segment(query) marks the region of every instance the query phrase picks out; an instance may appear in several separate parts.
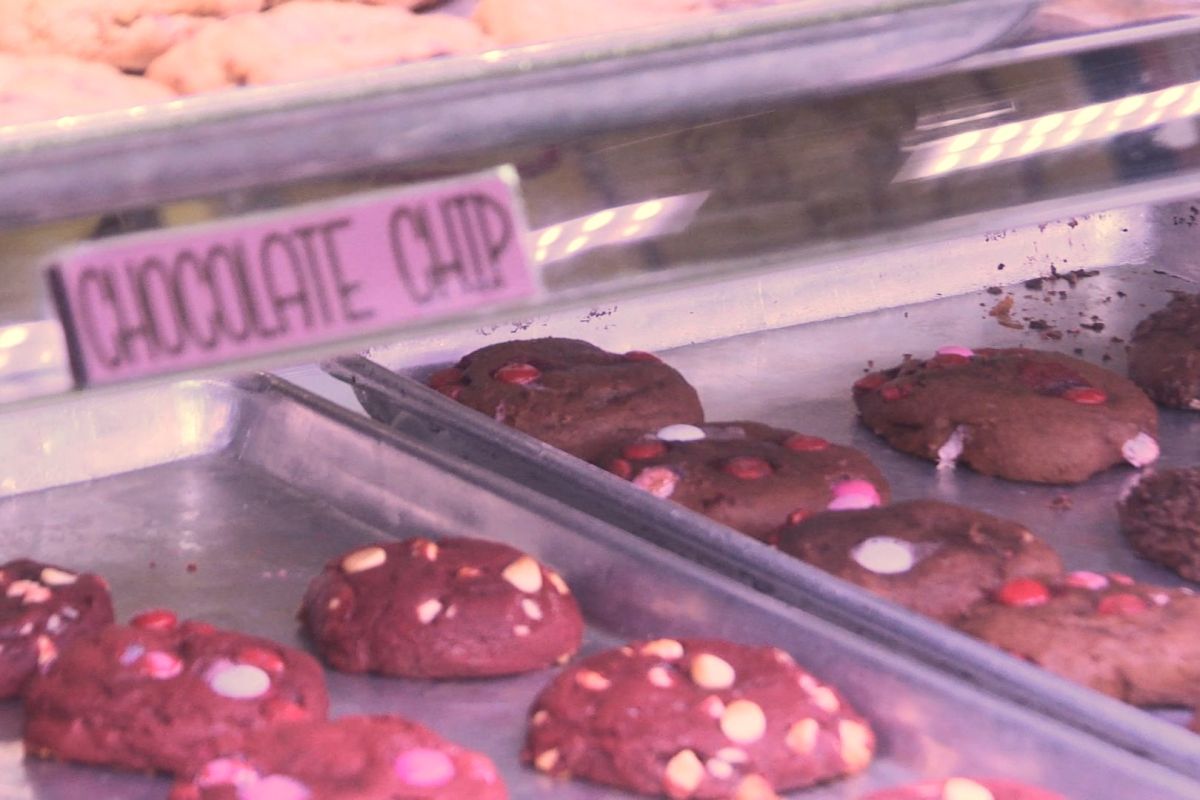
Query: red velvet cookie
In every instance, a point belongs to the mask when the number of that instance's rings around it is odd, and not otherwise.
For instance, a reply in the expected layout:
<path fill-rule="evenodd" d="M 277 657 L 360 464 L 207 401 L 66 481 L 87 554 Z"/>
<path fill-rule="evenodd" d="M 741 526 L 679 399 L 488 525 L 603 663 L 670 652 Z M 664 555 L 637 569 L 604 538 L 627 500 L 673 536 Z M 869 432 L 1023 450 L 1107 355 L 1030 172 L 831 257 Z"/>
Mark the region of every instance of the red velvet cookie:
<path fill-rule="evenodd" d="M 696 392 L 679 373 L 651 354 L 635 351 L 623 355 L 609 352 L 577 339 L 546 338 L 505 342 L 482 348 L 463 357 L 454 367 L 433 374 L 428 383 L 442 393 L 497 420 L 587 461 L 595 458 L 614 443 L 674 422 L 699 423 L 705 418 Z"/>
<path fill-rule="evenodd" d="M 978 604 L 956 623 L 958 628 L 1059 675 L 1135 705 L 1193 705 L 1200 680 L 1200 639 L 1194 634 L 1200 621 L 1200 598 L 1189 589 L 1170 589 L 1136 583 L 1125 575 L 1072 572 L 1053 585 L 1026 578 L 1012 580 L 996 591 L 993 598 Z"/>
<path fill-rule="evenodd" d="M 374 672 L 386 675 L 431 678 L 476 677 L 513 674 L 564 662 L 580 647 L 584 625 L 576 601 L 561 576 L 520 551 L 497 542 L 466 538 L 416 539 L 366 546 L 330 561 L 308 587 L 300 616 L 323 658 L 335 669 L 348 672 Z"/>
<path fill-rule="evenodd" d="M 683 798 L 773 797 L 773 791 L 797 789 L 863 770 L 874 756 L 874 732 L 837 691 L 816 681 L 780 649 L 739 645 L 719 640 L 661 640 L 635 643 L 587 658 L 563 671 L 540 695 L 533 705 L 523 758 L 541 772 L 572 777 L 650 795 Z"/>
<path fill-rule="evenodd" d="M 449 742 L 421 725 L 393 716 L 351 716 L 332 721 L 286 722 L 248 736 L 242 747 L 200 766 L 175 785 L 169 800 L 399 800 L 506 800 L 508 793 L 489 758 Z"/>
<path fill-rule="evenodd" d="M 877 467 L 860 451 L 815 437 L 754 422 L 736 421 L 698 425 L 676 424 L 624 441 L 604 453 L 596 463 L 655 496 L 667 498 L 756 538 L 770 540 L 785 526 L 818 511 L 873 507 L 887 501 L 890 492 L 887 481 Z"/>
<path fill-rule="evenodd" d="M 944 622 L 951 622 L 1009 580 L 1020 577 L 1055 578 L 1063 569 L 1056 551 L 1020 524 L 964 507 L 931 500 L 917 500 L 874 509 L 820 513 L 782 531 L 779 549 L 901 605 Z"/>
<path fill-rule="evenodd" d="M 1009 479 L 1042 483 L 1077 483 L 1104 469 L 1125 462 L 1139 468 L 1153 462 L 1158 456 L 1156 407 L 1133 382 L 1099 366 L 1061 354 L 1018 348 L 973 350 L 948 346 L 929 359 L 907 359 L 898 367 L 866 375 L 854 384 L 853 396 L 864 423 L 898 450 L 939 463 L 945 469 L 960 461 L 981 473 Z"/>
<path fill-rule="evenodd" d="M 1042 789 L 1025 785 L 1011 780 L 953 777 L 947 779 L 882 790 L 866 796 L 861 800 L 1067 800 L 1062 795 Z"/>
<path fill-rule="evenodd" d="M 37 756 L 144 771 L 151 770 L 175 773 L 197 762 L 238 750 L 250 732 L 281 720 L 324 719 L 329 705 L 321 666 L 311 656 L 268 640 L 217 629 L 200 621 L 179 623 L 170 611 L 151 611 L 134 618 L 130 626 L 109 626 L 76 639 L 46 671 L 30 682 L 25 695 L 25 752 Z"/>
<path fill-rule="evenodd" d="M 20 558 L 0 565 L 0 699 L 16 697 L 34 672 L 45 671 L 55 661 L 60 651 L 76 638 L 94 631 L 113 622 L 113 607 L 106 582 L 97 575 L 77 573 L 64 568 Z"/>

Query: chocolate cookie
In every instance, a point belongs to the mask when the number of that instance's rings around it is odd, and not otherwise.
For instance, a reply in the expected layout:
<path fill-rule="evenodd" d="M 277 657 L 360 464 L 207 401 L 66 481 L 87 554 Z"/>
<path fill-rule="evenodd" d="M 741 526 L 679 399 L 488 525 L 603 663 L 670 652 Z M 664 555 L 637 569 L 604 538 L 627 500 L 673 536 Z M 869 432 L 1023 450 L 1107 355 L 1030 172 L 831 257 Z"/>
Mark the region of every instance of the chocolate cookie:
<path fill-rule="evenodd" d="M 1144 476 L 1118 504 L 1122 532 L 1138 552 L 1146 558 L 1166 566 L 1189 580 L 1200 581 L 1200 468 L 1162 470 Z"/>
<path fill-rule="evenodd" d="M 386 675 L 431 678 L 472 677 L 513 674 L 564 662 L 580 647 L 584 625 L 578 607 L 563 578 L 527 555 L 502 543 L 466 538 L 445 538 L 438 542 L 417 538 L 365 547 L 330 561 L 308 588 L 300 615 L 320 654 L 333 668 L 348 672 L 374 672 Z"/>
<path fill-rule="evenodd" d="M 425 800 L 505 800 L 508 793 L 489 758 L 451 743 L 421 725 L 393 716 L 351 716 L 332 721 L 286 722 L 248 736 L 242 747 L 203 765 L 174 787 L 169 800 L 244 800 L 251 797 L 266 800 L 397 800 L 402 797 Z"/>
<path fill-rule="evenodd" d="M 1194 634 L 1200 622 L 1200 599 L 1189 589 L 1168 589 L 1136 583 L 1125 575 L 1073 572 L 1053 585 L 1026 578 L 1014 579 L 999 589 L 992 599 L 978 604 L 956 623 L 960 629 L 1055 673 L 1109 695 L 1137 705 L 1192 705 L 1200 675 L 1200 640 Z"/>
<path fill-rule="evenodd" d="M 1003 779 L 951 777 L 943 780 L 931 781 L 883 790 L 866 796 L 863 800 L 1067 800 L 1061 794 Z"/>
<path fill-rule="evenodd" d="M 675 422 L 700 423 L 705 418 L 696 392 L 676 371 L 651 354 L 635 351 L 622 355 L 607 352 L 584 341 L 559 338 L 504 342 L 479 349 L 462 358 L 455 367 L 433 374 L 428 383 L 440 392 L 503 423 L 586 460 L 593 460 L 614 443 Z"/>
<path fill-rule="evenodd" d="M 25 751 L 31 755 L 144 771 L 177 772 L 192 764 L 239 750 L 249 732 L 281 720 L 324 719 L 329 704 L 321 667 L 311 656 L 264 639 L 222 630 L 193 620 L 179 624 L 172 612 L 159 610 L 137 616 L 129 626 L 110 626 L 77 638 L 42 675 L 36 676 L 25 691 Z"/>
<path fill-rule="evenodd" d="M 1140 322 L 1134 330 L 1129 350 L 1128 367 L 1130 377 L 1156 401 L 1166 406 L 1183 409 L 1200 410 L 1200 294 L 1180 295 L 1175 296 L 1165 308 L 1152 314 Z"/>
<path fill-rule="evenodd" d="M 541 772 L 572 777 L 652 795 L 682 798 L 774 797 L 773 791 L 804 787 L 863 770 L 872 759 L 875 743 L 873 731 L 834 689 L 817 682 L 780 649 L 739 645 L 719 640 L 661 640 L 635 643 L 596 655 L 565 669 L 534 702 L 523 758 Z"/>
<path fill-rule="evenodd" d="M 0 699 L 7 699 L 18 695 L 34 672 L 47 670 L 62 649 L 75 639 L 113 622 L 113 607 L 106 582 L 97 575 L 77 573 L 63 568 L 20 558 L 0 565 Z"/>
<path fill-rule="evenodd" d="M 1079 483 L 1101 470 L 1125 461 L 1139 468 L 1158 459 L 1157 414 L 1153 403 L 1132 382 L 1108 370 L 1065 355 L 1019 348 L 970 350 L 962 347 L 945 347 L 930 359 L 906 359 L 900 366 L 865 376 L 854 385 L 853 397 L 865 424 L 898 450 L 937 462 L 945 469 L 960 461 L 982 473 L 1008 479 L 1044 483 Z"/>
<path fill-rule="evenodd" d="M 853 448 L 832 444 L 824 439 L 753 422 L 737 421 L 698 425 L 674 424 L 623 442 L 603 453 L 596 463 L 655 496 L 670 499 L 726 525 L 760 539 L 772 540 L 784 525 L 794 523 L 817 511 L 873 507 L 889 498 L 888 482 L 867 457 Z"/>
<path fill-rule="evenodd" d="M 1062 572 L 1061 560 L 1053 549 L 1021 525 L 968 508 L 932 500 L 917 500 L 875 509 L 820 513 L 782 531 L 779 549 L 917 612 L 949 623 L 1006 582 L 1017 577 L 1054 578 Z"/>

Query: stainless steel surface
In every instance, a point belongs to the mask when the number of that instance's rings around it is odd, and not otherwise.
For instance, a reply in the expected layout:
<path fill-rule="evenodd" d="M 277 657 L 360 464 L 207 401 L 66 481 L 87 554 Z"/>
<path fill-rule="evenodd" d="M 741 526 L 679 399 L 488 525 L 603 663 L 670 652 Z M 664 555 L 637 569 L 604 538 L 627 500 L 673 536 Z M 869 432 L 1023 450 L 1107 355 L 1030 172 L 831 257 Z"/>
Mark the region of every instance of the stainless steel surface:
<path fill-rule="evenodd" d="M 902 353 L 924 354 L 950 342 L 972 346 L 1019 344 L 1073 352 L 1123 371 L 1123 341 L 1139 318 L 1165 304 L 1171 290 L 1196 290 L 1200 275 L 1194 261 L 1196 212 L 1186 207 L 1152 214 L 1140 230 L 1123 225 L 1105 230 L 1077 226 L 1081 239 L 1097 236 L 1115 243 L 1127 232 L 1143 244 L 1150 263 L 1112 264 L 1091 277 L 1045 281 L 1039 289 L 1011 283 L 998 294 L 982 291 L 813 323 L 733 335 L 746 328 L 772 326 L 768 293 L 761 305 L 730 302 L 719 317 L 706 290 L 654 306 L 652 315 L 616 307 L 595 315 L 580 308 L 573 326 L 567 317 L 521 321 L 507 328 L 465 332 L 456 340 L 427 341 L 427 349 L 384 348 L 332 364 L 334 374 L 352 382 L 368 413 L 606 520 L 734 576 L 762 590 L 985 685 L 996 692 L 1195 775 L 1200 775 L 1200 739 L 1177 726 L 1188 717 L 1183 710 L 1148 714 L 1076 686 L 857 590 L 693 513 L 642 494 L 628 484 L 502 426 L 384 368 L 398 368 L 413 376 L 490 341 L 544 335 L 577 335 L 616 349 L 657 349 L 698 388 L 709 419 L 755 419 L 851 443 L 867 452 L 891 480 L 896 499 L 930 496 L 962 503 L 1018 520 L 1048 538 L 1071 568 L 1125 571 L 1144 580 L 1177 586 L 1184 581 L 1137 558 L 1119 536 L 1113 503 L 1137 472 L 1117 467 L 1076 488 L 1031 486 L 985 478 L 964 470 L 938 474 L 931 464 L 893 452 L 857 422 L 847 387 L 872 364 L 879 368 L 898 362 Z M 1163 464 L 1196 463 L 1200 417 L 1176 412 L 1162 413 Z M 1071 248 L 1041 250 L 1036 239 L 1016 236 L 1013 243 L 1046 275 L 1048 257 L 1062 273 L 1080 267 Z M 874 273 L 865 267 L 848 273 L 839 286 L 872 298 Z M 978 242 L 974 250 L 962 247 L 965 275 L 980 275 L 971 265 L 986 264 L 993 242 Z M 1010 281 L 1012 263 L 991 261 L 989 272 L 996 286 Z M 988 312 L 1009 294 L 1013 302 L 1008 328 Z M 838 313 L 842 296 L 837 290 L 818 295 Z M 882 275 L 905 274 L 886 261 L 877 268 Z M 944 262 L 944 250 L 926 254 Z"/>
<path fill-rule="evenodd" d="M 196 382 L 91 399 L 30 413 L 0 415 L 1 475 L 0 522 L 9 555 L 26 554 L 97 570 L 110 578 L 121 617 L 143 607 L 169 604 L 186 613 L 300 646 L 294 612 L 304 587 L 326 558 L 365 541 L 417 533 L 439 536 L 463 532 L 509 541 L 560 568 L 574 588 L 589 620 L 588 652 L 634 636 L 703 634 L 772 643 L 793 652 L 818 675 L 836 681 L 882 733 L 882 756 L 864 777 L 795 794 L 815 800 L 849 800 L 871 789 L 913 778 L 965 772 L 1009 776 L 1060 790 L 1073 800 L 1196 798 L 1200 785 L 953 680 L 649 545 L 503 478 L 405 438 L 276 380 L 259 377 L 234 385 Z M 429 723 L 447 736 L 491 754 L 501 768 L 514 798 L 590 798 L 623 796 L 613 790 L 550 781 L 518 766 L 516 759 L 527 706 L 550 672 L 494 681 L 426 682 L 329 675 L 336 713 L 395 711 Z M 20 758 L 18 707 L 0 708 L 0 795 L 15 800 L 147 800 L 164 796 L 166 781 Z"/>

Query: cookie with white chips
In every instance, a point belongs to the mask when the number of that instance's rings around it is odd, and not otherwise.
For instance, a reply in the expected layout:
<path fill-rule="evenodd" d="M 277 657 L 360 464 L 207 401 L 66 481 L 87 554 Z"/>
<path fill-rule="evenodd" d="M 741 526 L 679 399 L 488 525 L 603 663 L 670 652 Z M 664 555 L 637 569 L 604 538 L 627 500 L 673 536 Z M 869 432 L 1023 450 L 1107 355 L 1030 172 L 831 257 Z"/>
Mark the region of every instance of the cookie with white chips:
<path fill-rule="evenodd" d="M 861 800 L 1067 800 L 1064 796 L 1050 791 L 1005 779 L 983 778 L 971 778 L 957 776 L 949 778 L 878 791 L 866 796 Z"/>
<path fill-rule="evenodd" d="M 1006 582 L 1021 577 L 1051 579 L 1063 572 L 1060 557 L 1051 547 L 1020 524 L 965 507 L 932 500 L 916 500 L 873 509 L 817 514 L 781 532 L 779 549 L 894 602 L 944 622 L 952 621 Z"/>
<path fill-rule="evenodd" d="M 458 678 L 515 674 L 565 662 L 582 644 L 583 622 L 576 600 L 561 575 L 520 551 L 499 542 L 457 537 L 433 541 L 424 537 L 362 547 L 332 560 L 310 584 L 299 614 L 319 653 L 334 670 L 423 678 Z"/>
<path fill-rule="evenodd" d="M 113 607 L 107 583 L 98 575 L 77 573 L 64 568 L 27 559 L 18 559 L 0 565 L 0 700 L 16 697 L 33 674 L 49 668 L 63 648 L 76 638 L 113 622 Z"/>
<path fill-rule="evenodd" d="M 755 422 L 735 421 L 700 424 L 675 424 L 623 441 L 606 451 L 596 463 L 655 496 L 669 499 L 756 538 L 772 541 L 781 529 L 819 511 L 875 507 L 888 500 L 890 486 L 879 469 L 861 451 L 816 437 Z"/>
<path fill-rule="evenodd" d="M 506 800 L 508 794 L 490 758 L 447 741 L 424 726 L 393 716 L 347 716 L 336 720 L 281 723 L 251 736 L 240 750 L 203 764 L 174 787 L 169 800 L 399 800 Z"/>
<path fill-rule="evenodd" d="M 1200 597 L 1189 589 L 1172 589 L 1138 583 L 1124 574 L 1077 571 L 1051 583 L 1018 577 L 999 588 L 989 600 L 977 604 L 955 624 L 958 628 L 1056 674 L 1135 705 L 1193 705 L 1200 680 L 1200 640 L 1194 634 L 1200 619 Z"/>
<path fill-rule="evenodd" d="M 112 625 L 80 637 L 60 654 L 44 675 L 35 676 L 26 690 L 24 741 L 27 755 L 144 771 L 180 772 L 192 764 L 237 750 L 252 731 L 282 720 L 325 719 L 329 706 L 322 668 L 312 656 L 265 639 L 219 629 L 199 621 L 180 622 L 171 611 L 155 610 L 136 616 L 128 626 Z"/>
<path fill-rule="evenodd" d="M 540 771 L 558 776 L 568 776 L 646 794 L 676 798 L 772 798 L 775 792 L 801 788 L 864 770 L 874 756 L 875 736 L 867 723 L 836 690 L 817 681 L 781 650 L 703 639 L 638 641 L 588 658 L 563 671 L 539 696 L 532 707 L 523 759 Z"/>
<path fill-rule="evenodd" d="M 907 358 L 899 366 L 865 375 L 854 384 L 853 397 L 864 423 L 896 449 L 938 463 L 939 468 L 951 468 L 958 462 L 986 475 L 1020 481 L 1065 484 L 1079 483 L 1100 471 L 1124 462 L 1140 469 L 1158 459 L 1157 412 L 1153 403 L 1133 382 L 1105 368 L 1058 353 L 1019 348 L 978 349 L 953 346 L 940 348 L 930 359 Z"/>

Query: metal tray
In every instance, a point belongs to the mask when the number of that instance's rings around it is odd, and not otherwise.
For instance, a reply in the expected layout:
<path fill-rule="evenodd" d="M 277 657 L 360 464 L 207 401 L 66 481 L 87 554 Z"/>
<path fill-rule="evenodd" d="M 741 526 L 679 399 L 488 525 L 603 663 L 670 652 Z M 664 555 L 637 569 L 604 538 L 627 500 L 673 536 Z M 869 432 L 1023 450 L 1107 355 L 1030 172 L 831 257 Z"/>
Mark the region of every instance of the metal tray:
<path fill-rule="evenodd" d="M 629 638 L 656 635 L 709 635 L 772 643 L 793 652 L 818 675 L 835 680 L 878 727 L 882 743 L 880 759 L 863 777 L 798 793 L 797 798 L 850 800 L 874 788 L 924 776 L 966 772 L 1009 776 L 1055 788 L 1074 800 L 1135 797 L 1171 800 L 1200 797 L 1200 785 L 1057 723 L 1006 703 L 663 551 L 513 482 L 422 444 L 270 377 L 253 377 L 237 384 L 190 382 L 148 390 L 110 394 L 0 417 L 0 526 L 9 556 L 24 554 L 88 567 L 109 576 L 121 617 L 144 607 L 169 604 L 190 615 L 302 646 L 293 614 L 306 583 L 328 557 L 369 540 L 420 533 L 435 536 L 464 532 L 509 541 L 561 569 L 576 591 L 589 622 L 585 650 L 592 651 Z M 491 681 L 422 682 L 330 674 L 335 713 L 395 711 L 430 724 L 447 736 L 488 753 L 498 762 L 514 798 L 609 798 L 623 795 L 605 788 L 555 782 L 519 767 L 516 758 L 528 705 L 551 672 Z M 6 798 L 138 800 L 163 797 L 166 780 L 21 759 L 18 706 L 0 707 L 0 794 Z"/>
<path fill-rule="evenodd" d="M 710 419 L 754 419 L 828 437 L 863 449 L 887 474 L 896 500 L 928 496 L 958 502 L 1018 520 L 1046 537 L 1071 569 L 1120 570 L 1145 581 L 1181 586 L 1182 578 L 1137 558 L 1118 533 L 1114 501 L 1137 472 L 1117 467 L 1076 488 L 1035 486 L 989 479 L 964 469 L 938 474 L 933 465 L 892 451 L 857 422 L 848 386 L 869 367 L 895 364 L 903 353 L 925 354 L 947 343 L 1032 346 L 1073 352 L 1124 371 L 1123 342 L 1138 319 L 1166 303 L 1169 289 L 1196 289 L 1200 269 L 1174 274 L 1156 265 L 1189 264 L 1184 255 L 1194 244 L 1195 214 L 1186 208 L 1112 218 L 1075 220 L 1046 227 L 1043 232 L 1018 231 L 923 252 L 929 271 L 903 268 L 914 253 L 892 253 L 870 262 L 844 264 L 817 277 L 800 273 L 760 286 L 710 285 L 683 295 L 575 314 L 521 321 L 506 329 L 487 329 L 377 350 L 326 365 L 335 376 L 350 382 L 368 414 L 469 459 L 807 610 L 1125 747 L 1200 777 L 1200 739 L 1178 725 L 1189 717 L 1183 709 L 1147 713 L 1084 689 L 860 590 L 674 504 L 658 501 L 610 475 L 431 392 L 412 377 L 493 340 L 548 335 L 576 335 L 615 349 L 657 349 L 697 387 Z M 1012 316 L 1024 329 L 1003 328 L 988 312 L 1003 296 L 970 288 L 974 281 L 1025 280 L 1055 264 L 1061 271 L 1120 262 L 1122 256 L 1133 263 L 1075 281 L 1048 281 L 1036 290 L 1019 283 L 995 290 L 1014 297 Z M 1196 463 L 1200 416 L 1165 411 L 1162 415 L 1163 465 Z M 804 321 L 885 306 L 895 286 L 894 303 L 938 288 L 958 296 L 800 325 Z M 1081 329 L 1097 316 L 1104 330 Z M 1021 319 L 1047 325 L 1042 331 L 1029 329 Z M 1057 239 L 1060 224 L 1072 233 Z"/>
<path fill-rule="evenodd" d="M 544 139 L 701 113 L 705 115 L 888 79 L 898 79 L 983 49 L 1024 20 L 1040 0 L 811 0 L 643 30 L 490 52 L 482 55 L 406 65 L 343 78 L 190 97 L 161 106 L 0 129 L 0 228 L 281 182 Z"/>

